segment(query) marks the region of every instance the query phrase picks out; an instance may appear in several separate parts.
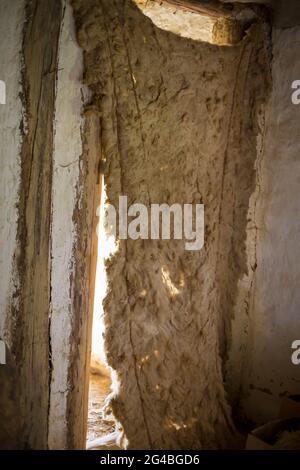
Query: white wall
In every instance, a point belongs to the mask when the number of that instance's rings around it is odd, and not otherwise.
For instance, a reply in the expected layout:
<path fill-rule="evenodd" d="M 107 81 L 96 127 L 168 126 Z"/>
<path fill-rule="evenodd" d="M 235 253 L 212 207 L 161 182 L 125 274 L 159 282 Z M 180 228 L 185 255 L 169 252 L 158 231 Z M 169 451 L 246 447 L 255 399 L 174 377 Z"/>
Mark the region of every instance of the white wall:
<path fill-rule="evenodd" d="M 8 310 L 13 289 L 12 272 L 13 257 L 16 246 L 17 214 L 17 206 L 20 180 L 20 161 L 21 137 L 20 126 L 22 118 L 22 104 L 19 94 L 21 90 L 21 59 L 22 33 L 24 13 L 24 0 L 1 0 L 0 5 L 0 79 L 6 83 L 6 104 L 0 104 L 0 196 L 0 239 L 1 243 L 0 256 L 0 337 L 6 340 L 8 347 L 10 342 Z"/>
<path fill-rule="evenodd" d="M 298 60 L 300 39 L 300 26 L 281 29 L 279 24 L 273 31 L 273 59 L 272 68 L 273 88 L 265 117 L 265 136 L 257 166 L 257 189 L 252 201 L 248 231 L 249 274 L 240 283 L 240 291 L 233 326 L 233 340 L 228 369 L 229 390 L 236 398 L 242 390 L 242 410 L 250 420 L 262 422 L 277 416 L 281 395 L 300 393 L 300 366 L 293 365 L 291 361 L 291 345 L 293 341 L 300 338 L 300 209 L 299 201 L 300 193 L 300 141 L 299 137 L 300 115 L 300 106 L 293 105 L 291 99 L 291 85 L 294 80 L 300 79 L 300 65 Z"/>
<path fill-rule="evenodd" d="M 59 47 L 59 63 L 58 70 L 55 127 L 52 207 L 52 262 L 51 285 L 52 290 L 51 323 L 52 373 L 50 401 L 49 432 L 49 447 L 53 449 L 66 447 L 67 435 L 66 408 L 67 404 L 71 325 L 72 321 L 71 290 L 71 276 L 74 268 L 73 247 L 76 237 L 73 214 L 77 199 L 76 194 L 79 175 L 79 162 L 82 151 L 81 134 L 81 113 L 87 92 L 82 83 L 83 64 L 82 59 L 82 52 L 76 41 L 73 17 L 71 7 L 67 4 L 64 17 Z"/>

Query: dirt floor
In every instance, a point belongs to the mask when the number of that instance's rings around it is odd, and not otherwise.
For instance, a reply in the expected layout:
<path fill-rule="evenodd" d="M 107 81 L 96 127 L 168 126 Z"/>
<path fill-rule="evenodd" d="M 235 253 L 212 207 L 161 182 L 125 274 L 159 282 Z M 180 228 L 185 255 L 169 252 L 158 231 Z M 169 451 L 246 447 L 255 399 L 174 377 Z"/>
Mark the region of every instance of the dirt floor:
<path fill-rule="evenodd" d="M 115 428 L 115 423 L 104 418 L 102 410 L 106 399 L 110 392 L 111 381 L 109 377 L 105 375 L 91 374 L 90 377 L 89 400 L 88 425 L 87 438 L 87 442 L 89 442 L 114 432 Z"/>

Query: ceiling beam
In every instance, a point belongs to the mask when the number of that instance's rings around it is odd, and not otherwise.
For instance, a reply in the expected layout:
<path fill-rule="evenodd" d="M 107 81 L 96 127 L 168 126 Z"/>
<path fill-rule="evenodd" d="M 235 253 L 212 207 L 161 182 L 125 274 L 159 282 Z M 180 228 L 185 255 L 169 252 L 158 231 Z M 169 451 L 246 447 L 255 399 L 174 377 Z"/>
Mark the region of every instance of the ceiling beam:
<path fill-rule="evenodd" d="M 202 14 L 210 16 L 217 18 L 224 17 L 234 17 L 244 9 L 247 7 L 251 6 L 251 4 L 231 3 L 223 3 L 218 0 L 156 0 L 157 3 L 166 4 L 188 11 Z"/>

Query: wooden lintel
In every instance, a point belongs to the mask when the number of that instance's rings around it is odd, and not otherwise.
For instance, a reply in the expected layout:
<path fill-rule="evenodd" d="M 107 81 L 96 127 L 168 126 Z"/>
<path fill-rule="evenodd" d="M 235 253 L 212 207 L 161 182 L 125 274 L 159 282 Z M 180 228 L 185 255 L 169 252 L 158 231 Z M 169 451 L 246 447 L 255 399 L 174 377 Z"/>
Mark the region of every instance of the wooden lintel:
<path fill-rule="evenodd" d="M 242 5 L 241 3 L 224 3 L 218 0 L 155 0 L 159 3 L 163 4 L 163 3 L 182 9 L 193 12 L 198 13 L 217 18 L 224 17 L 230 17 L 235 16 L 245 8 L 247 4 Z"/>

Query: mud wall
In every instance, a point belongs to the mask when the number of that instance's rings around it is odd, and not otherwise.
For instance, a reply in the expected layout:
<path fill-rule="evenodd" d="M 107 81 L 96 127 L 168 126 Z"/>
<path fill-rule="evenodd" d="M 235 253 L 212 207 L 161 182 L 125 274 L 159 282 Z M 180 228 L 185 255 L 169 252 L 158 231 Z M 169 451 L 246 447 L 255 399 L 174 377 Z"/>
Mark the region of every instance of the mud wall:
<path fill-rule="evenodd" d="M 230 356 L 228 378 L 230 395 L 236 404 L 241 398 L 239 405 L 242 417 L 254 422 L 264 422 L 277 417 L 281 396 L 300 393 L 300 367 L 292 364 L 291 358 L 293 341 L 299 339 L 300 333 L 299 307 L 300 299 L 298 286 L 299 276 L 299 209 L 298 205 L 299 169 L 299 143 L 298 132 L 300 113 L 300 107 L 292 103 L 292 84 L 300 75 L 299 65 L 295 59 L 298 53 L 300 33 L 300 18 L 298 2 L 276 2 L 272 40 L 273 57 L 272 64 L 272 93 L 269 98 L 264 121 L 264 135 L 260 146 L 261 150 L 257 165 L 257 188 L 251 200 L 247 241 L 247 248 L 249 267 L 248 274 L 239 281 L 239 292 L 233 325 L 233 340 Z"/>
<path fill-rule="evenodd" d="M 263 46 L 261 29 L 255 26 L 239 47 L 220 48 L 182 38 L 158 29 L 130 1 L 112 2 L 101 0 L 87 3 L 77 0 L 73 3 L 78 27 L 78 41 L 84 51 L 85 81 L 93 93 L 93 103 L 101 113 L 103 154 L 106 160 L 105 176 L 109 201 L 117 207 L 119 194 L 128 195 L 128 205 L 138 201 L 149 207 L 151 203 L 204 203 L 206 207 L 206 247 L 200 252 L 186 252 L 182 241 L 120 240 L 118 253 L 108 264 L 109 292 L 105 302 L 106 316 L 106 347 L 108 362 L 117 373 L 119 380 L 119 390 L 110 402 L 113 412 L 122 425 L 130 448 L 222 448 L 228 445 L 234 432 L 224 389 L 222 368 L 230 335 L 230 323 L 239 277 L 246 269 L 245 238 L 249 198 L 255 187 L 255 163 L 257 155 L 258 116 L 268 88 L 268 58 Z"/>
<path fill-rule="evenodd" d="M 0 254 L 0 270 L 1 274 L 0 293 L 0 338 L 6 342 L 7 347 L 6 356 L 7 362 L 6 366 L 0 366 L 0 437 L 1 447 L 8 448 L 12 446 L 10 437 L 14 435 L 16 447 L 20 428 L 20 422 L 18 401 L 19 393 L 18 388 L 14 382 L 17 374 L 15 364 L 9 352 L 13 345 L 12 318 L 10 307 L 13 299 L 12 294 L 18 281 L 13 276 L 13 258 L 16 247 L 17 219 L 17 208 L 20 174 L 20 165 L 21 137 L 20 124 L 22 117 L 22 105 L 19 96 L 21 89 L 21 55 L 22 33 L 24 18 L 23 2 L 16 0 L 9 2 L 1 2 L 0 7 L 0 63 L 1 79 L 7 84 L 6 89 L 6 105 L 0 105 L 0 157 L 1 163 L 0 182 L 1 186 L 0 199 L 1 203 L 0 230 L 1 247 Z"/>
<path fill-rule="evenodd" d="M 299 31 L 297 10 L 289 16 L 286 7 L 278 15 L 273 33 L 274 57 L 272 67 L 274 89 L 270 95 L 268 31 L 253 27 L 240 46 L 219 48 L 160 31 L 129 1 L 74 1 L 80 49 L 76 43 L 72 12 L 66 3 L 51 2 L 51 12 L 44 2 L 31 2 L 31 14 L 23 0 L 2 0 L 0 7 L 0 79 L 7 82 L 7 105 L 0 105 L 1 205 L 0 224 L 2 249 L 0 255 L 0 338 L 7 342 L 7 365 L 0 367 L 0 448 L 83 448 L 87 399 L 85 383 L 89 350 L 92 231 L 99 160 L 104 158 L 109 200 L 117 206 L 119 194 L 127 194 L 130 203 L 204 203 L 206 212 L 205 248 L 200 252 L 188 253 L 180 241 L 121 241 L 118 254 L 108 265 L 110 291 L 106 300 L 107 356 L 119 379 L 119 388 L 110 403 L 131 448 L 221 448 L 231 444 L 234 433 L 228 401 L 253 422 L 274 416 L 280 395 L 298 391 L 297 369 L 290 364 L 290 344 L 298 328 L 297 207 L 297 138 L 298 107 L 290 104 L 290 82 L 299 78 L 296 61 Z"/>

